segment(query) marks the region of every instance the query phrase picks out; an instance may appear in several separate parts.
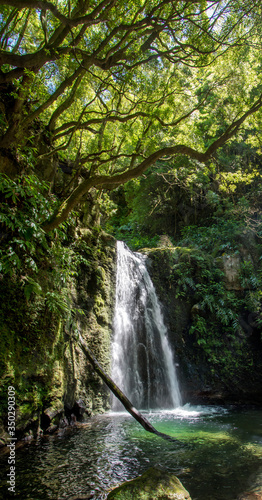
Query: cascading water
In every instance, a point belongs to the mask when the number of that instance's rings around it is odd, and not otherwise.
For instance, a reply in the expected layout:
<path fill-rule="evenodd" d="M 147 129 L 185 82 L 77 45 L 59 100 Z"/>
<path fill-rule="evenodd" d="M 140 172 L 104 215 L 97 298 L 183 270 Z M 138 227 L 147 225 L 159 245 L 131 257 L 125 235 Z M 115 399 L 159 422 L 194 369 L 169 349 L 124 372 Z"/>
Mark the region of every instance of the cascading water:
<path fill-rule="evenodd" d="M 167 408 L 173 408 L 181 405 L 181 399 L 172 352 L 167 337 L 167 332 L 163 319 L 159 302 L 152 282 L 145 265 L 146 257 L 141 254 L 131 252 L 123 242 L 117 242 L 117 264 L 116 299 L 113 330 L 114 330 L 112 349 L 112 378 L 136 407 L 144 409 Z M 112 406 L 115 411 L 122 406 L 115 397 Z"/>

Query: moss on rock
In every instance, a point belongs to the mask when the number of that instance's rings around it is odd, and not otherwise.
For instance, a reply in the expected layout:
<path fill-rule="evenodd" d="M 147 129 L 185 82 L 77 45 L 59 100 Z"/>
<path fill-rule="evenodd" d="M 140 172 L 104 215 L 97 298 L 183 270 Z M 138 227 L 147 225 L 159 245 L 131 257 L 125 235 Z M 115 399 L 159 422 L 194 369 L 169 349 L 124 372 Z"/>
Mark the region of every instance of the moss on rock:
<path fill-rule="evenodd" d="M 108 500 L 184 500 L 190 500 L 190 495 L 176 476 L 172 473 L 152 467 L 140 476 L 130 481 L 128 481 L 111 491 L 107 497 Z"/>
<path fill-rule="evenodd" d="M 198 245 L 195 240 L 187 241 L 185 247 L 168 247 L 142 250 L 148 257 L 148 268 L 162 305 L 170 342 L 176 354 L 176 361 L 179 365 L 178 374 L 181 381 L 184 402 L 238 402 L 261 403 L 261 354 L 262 350 L 261 303 L 261 266 L 259 258 L 261 253 L 254 238 L 250 238 L 246 247 L 244 237 L 238 237 L 231 252 L 225 253 L 224 249 L 219 247 L 214 257 L 212 245 L 208 250 Z M 224 265 L 225 260 L 230 262 L 230 276 Z"/>
<path fill-rule="evenodd" d="M 97 236 L 89 228 L 76 231 L 74 244 L 75 271 L 64 286 L 62 292 L 67 299 L 68 308 L 61 316 L 55 311 L 48 310 L 44 295 L 32 294 L 29 302 L 25 296 L 23 287 L 15 275 L 10 279 L 0 278 L 0 298 L 2 298 L 0 310 L 2 358 L 0 364 L 1 397 L 0 414 L 4 422 L 7 409 L 6 398 L 8 385 L 13 385 L 16 390 L 17 415 L 16 419 L 18 438 L 32 428 L 36 435 L 40 421 L 45 428 L 48 420 L 45 416 L 45 411 L 49 410 L 50 424 L 58 424 L 64 407 L 67 415 L 81 407 L 85 409 L 87 415 L 103 411 L 109 407 L 109 392 L 87 362 L 78 344 L 77 331 L 81 332 L 105 370 L 110 371 L 110 341 L 114 294 L 115 270 L 115 242 L 101 231 Z M 41 285 L 47 292 L 52 283 L 45 282 L 43 273 Z M 49 267 L 50 274 L 54 273 L 53 267 Z M 1 434 L 5 439 L 4 430 Z"/>

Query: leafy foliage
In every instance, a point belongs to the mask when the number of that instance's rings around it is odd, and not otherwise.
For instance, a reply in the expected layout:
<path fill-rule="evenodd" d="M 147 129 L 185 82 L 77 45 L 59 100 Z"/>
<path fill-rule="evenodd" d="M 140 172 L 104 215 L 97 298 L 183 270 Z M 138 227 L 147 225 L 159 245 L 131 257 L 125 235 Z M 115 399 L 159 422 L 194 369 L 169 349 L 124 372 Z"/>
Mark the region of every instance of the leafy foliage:
<path fill-rule="evenodd" d="M 46 183 L 41 181 L 34 175 L 22 176 L 15 181 L 2 174 L 0 178 L 1 208 L 0 220 L 1 224 L 1 237 L 2 243 L 0 251 L 0 261 L 2 277 L 8 276 L 17 282 L 23 291 L 27 301 L 32 300 L 32 296 L 40 296 L 51 313 L 64 314 L 69 311 L 66 299 L 63 295 L 62 289 L 70 278 L 76 272 L 77 260 L 72 249 L 65 245 L 66 235 L 65 229 L 61 228 L 57 234 L 56 241 L 52 242 L 40 226 L 53 209 L 57 202 L 56 198 L 48 193 L 48 187 Z"/>
<path fill-rule="evenodd" d="M 239 293 L 227 287 L 223 260 L 224 256 L 238 256 L 238 248 L 240 244 L 240 238 L 245 230 L 243 222 L 233 218 L 229 220 L 216 220 L 210 227 L 202 227 L 192 226 L 184 229 L 184 236 L 175 251 L 176 261 L 172 268 L 171 280 L 175 283 L 178 298 L 193 300 L 195 304 L 192 310 L 192 324 L 189 332 L 194 335 L 197 344 L 203 351 L 213 370 L 216 365 L 223 367 L 224 372 L 232 373 L 240 366 L 246 366 L 253 361 L 245 357 L 245 336 L 241 327 L 240 317 L 252 313 L 256 320 L 253 326 L 260 329 L 261 321 L 261 304 L 262 270 L 254 268 L 254 262 L 244 260 L 239 269 Z"/>
<path fill-rule="evenodd" d="M 0 297 L 1 301 L 0 314 L 1 332 L 0 347 L 2 354 L 0 363 L 1 390 L 6 391 L 9 385 L 15 384 L 19 415 L 32 417 L 32 412 L 39 412 L 44 404 L 48 405 L 53 382 L 55 362 L 64 363 L 65 336 L 70 324 L 84 314 L 80 304 L 74 302 L 73 292 L 82 270 L 85 275 L 85 282 L 89 282 L 96 277 L 96 281 L 103 278 L 98 276 L 99 265 L 103 257 L 99 241 L 101 228 L 90 230 L 89 241 L 81 237 L 80 233 L 75 237 L 76 214 L 60 228 L 47 235 L 42 228 L 42 223 L 46 216 L 46 212 L 50 213 L 57 204 L 56 198 L 50 194 L 46 183 L 40 181 L 35 175 L 25 176 L 12 180 L 3 174 L 1 178 L 1 248 Z M 5 414 L 6 408 L 5 402 L 1 408 Z"/>
<path fill-rule="evenodd" d="M 221 226 L 222 237 L 221 244 L 227 246 L 227 234 L 235 233 L 235 226 L 240 222 L 254 229 L 258 234 L 261 227 L 261 193 L 260 186 L 262 171 L 261 159 L 257 149 L 235 142 L 219 150 L 216 159 L 208 164 L 204 164 L 182 156 L 177 156 L 174 160 L 165 162 L 158 162 L 157 167 L 149 170 L 148 175 L 136 180 L 131 181 L 112 194 L 112 198 L 116 205 L 117 209 L 115 213 L 106 224 L 106 230 L 130 243 L 132 232 L 142 234 L 148 238 L 149 246 L 151 238 L 165 234 L 176 240 L 182 236 L 185 227 L 189 231 L 188 226 L 210 226 L 210 234 L 206 228 L 207 245 L 211 246 L 216 234 L 212 235 L 214 221 Z M 119 227 L 123 227 L 119 235 Z"/>
<path fill-rule="evenodd" d="M 180 240 L 170 278 L 177 284 L 177 297 L 184 299 L 192 295 L 199 305 L 191 329 L 197 344 L 214 364 L 223 363 L 229 367 L 243 359 L 238 317 L 241 311 L 260 311 L 261 278 L 248 259 L 242 265 L 240 281 L 244 293 L 238 296 L 225 288 L 220 260 L 224 253 L 235 254 L 244 225 L 252 227 L 261 238 L 261 145 L 260 140 L 262 95 L 261 74 L 261 5 L 257 2 L 229 0 L 226 5 L 220 1 L 178 2 L 150 0 L 90 2 L 77 0 L 56 2 L 20 2 L 10 0 L 2 3 L 0 19 L 0 153 L 1 167 L 0 188 L 0 294 L 2 305 L 0 320 L 3 326 L 2 349 L 6 383 L 13 378 L 13 365 L 36 355 L 48 371 L 48 357 L 57 341 L 61 321 L 70 322 L 73 313 L 69 300 L 69 287 L 81 268 L 95 285 L 103 283 L 103 274 L 99 268 L 103 252 L 97 243 L 102 233 L 99 223 L 118 238 L 123 239 L 134 249 L 157 246 L 164 233 L 171 241 Z M 45 389 L 37 379 L 28 391 L 28 398 L 37 409 Z M 76 233 L 75 227 L 81 218 L 91 229 L 87 241 Z M 73 212 L 81 201 L 84 208 L 79 215 Z M 16 310 L 16 318 L 8 315 L 10 310 Z M 102 297 L 95 307 L 102 309 Z M 86 216 L 84 204 L 91 210 Z M 233 361 L 232 350 L 237 354 Z"/>
<path fill-rule="evenodd" d="M 159 160 L 184 154 L 197 162 L 207 162 L 216 150 L 237 134 L 245 121 L 247 131 L 258 131 L 261 119 L 262 91 L 260 75 L 261 55 L 259 44 L 261 26 L 259 13 L 262 7 L 256 2 L 231 0 L 225 5 L 219 0 L 212 2 L 184 2 L 174 7 L 172 2 L 152 0 L 129 2 L 120 1 L 90 2 L 83 1 L 32 3 L 7 0 L 3 2 L 0 20 L 1 73 L 0 78 L 0 149 L 5 160 L 4 171 L 8 173 L 14 169 L 20 176 L 19 163 L 28 173 L 28 167 L 36 169 L 41 176 L 53 183 L 58 163 L 67 167 L 70 179 L 65 190 L 61 191 L 60 208 L 44 226 L 48 231 L 58 227 L 92 188 L 109 190 L 143 174 Z M 255 133 L 249 139 L 252 146 L 260 147 Z"/>
<path fill-rule="evenodd" d="M 4 175 L 0 175 L 1 211 L 0 217 L 1 229 L 1 238 L 3 247 L 0 251 L 1 263 L 1 271 L 5 274 L 11 275 L 16 272 L 24 272 L 29 271 L 37 272 L 38 269 L 36 252 L 37 246 L 41 248 L 40 254 L 47 250 L 48 246 L 45 233 L 41 228 L 41 224 L 50 213 L 52 209 L 52 204 L 47 199 L 44 193 L 48 188 L 47 184 L 39 181 L 36 176 L 22 176 L 16 181 L 12 180 Z"/>

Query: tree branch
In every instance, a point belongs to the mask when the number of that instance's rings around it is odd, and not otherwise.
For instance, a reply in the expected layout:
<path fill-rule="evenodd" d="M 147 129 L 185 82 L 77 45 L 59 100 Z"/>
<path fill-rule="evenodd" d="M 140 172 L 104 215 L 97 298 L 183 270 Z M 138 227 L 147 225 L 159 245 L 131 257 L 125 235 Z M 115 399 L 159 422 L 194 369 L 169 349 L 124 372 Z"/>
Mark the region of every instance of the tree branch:
<path fill-rule="evenodd" d="M 74 100 L 75 95 L 78 88 L 81 82 L 82 78 L 82 71 L 79 76 L 77 78 L 69 95 L 67 99 L 65 99 L 63 103 L 59 106 L 56 109 L 53 113 L 50 119 L 48 126 L 48 128 L 52 131 L 54 130 L 55 124 L 60 115 L 67 109 L 70 107 Z M 84 111 L 82 111 L 81 115 L 82 115 Z"/>
<path fill-rule="evenodd" d="M 29 19 L 31 12 L 31 10 L 29 9 L 27 14 L 26 19 L 22 28 L 19 34 L 18 40 L 17 41 L 13 49 L 12 48 L 12 53 L 14 53 L 19 49 L 21 42 L 23 38 L 28 25 Z"/>
<path fill-rule="evenodd" d="M 102 379 L 112 392 L 119 400 L 123 405 L 128 412 L 134 417 L 145 430 L 158 436 L 164 439 L 172 441 L 177 441 L 176 439 L 170 436 L 160 432 L 155 429 L 150 423 L 132 404 L 121 390 L 109 376 L 104 371 L 101 366 L 98 362 L 86 343 L 83 339 L 79 333 L 79 338 L 81 347 L 83 352 L 94 369 Z"/>
<path fill-rule="evenodd" d="M 43 0 L 0 0 L 0 5 L 9 5 L 14 7 L 20 10 L 25 8 L 43 10 L 45 11 L 48 10 L 63 24 L 72 28 L 77 26 L 85 24 L 87 26 L 97 24 L 104 21 L 104 19 L 96 19 L 95 16 L 109 3 L 114 3 L 109 0 L 104 0 L 92 13 L 87 15 L 74 18 L 70 18 L 65 16 L 59 11 L 55 5 L 50 2 Z"/>
<path fill-rule="evenodd" d="M 60 223 L 64 222 L 67 218 L 69 214 L 80 201 L 83 195 L 87 193 L 91 187 L 101 188 L 111 190 L 120 185 L 143 174 L 146 170 L 160 159 L 166 156 L 185 155 L 200 162 L 204 163 L 209 160 L 213 153 L 234 135 L 238 130 L 247 117 L 253 114 L 261 108 L 262 104 L 262 94 L 251 108 L 242 115 L 239 119 L 234 121 L 220 137 L 213 142 L 205 152 L 200 152 L 190 147 L 183 145 L 177 145 L 163 148 L 153 153 L 143 160 L 139 165 L 120 174 L 111 176 L 103 175 L 96 175 L 83 181 L 62 204 L 56 214 L 48 221 L 43 225 L 43 229 L 47 232 L 58 227 Z"/>

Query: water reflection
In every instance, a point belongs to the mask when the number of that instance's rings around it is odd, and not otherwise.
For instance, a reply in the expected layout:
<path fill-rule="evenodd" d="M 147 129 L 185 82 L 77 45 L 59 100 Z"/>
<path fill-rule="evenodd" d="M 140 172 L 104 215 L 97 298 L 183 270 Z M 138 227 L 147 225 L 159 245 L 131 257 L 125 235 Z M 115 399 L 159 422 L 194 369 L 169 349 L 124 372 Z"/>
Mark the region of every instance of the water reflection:
<path fill-rule="evenodd" d="M 145 432 L 132 418 L 125 413 L 111 414 L 95 417 L 89 422 L 73 429 L 67 435 L 44 438 L 39 445 L 32 443 L 22 450 L 17 450 L 17 477 L 16 488 L 18 500 L 67 499 L 74 495 L 92 495 L 95 500 L 105 499 L 107 490 L 118 483 L 132 478 L 143 472 L 150 466 L 161 466 L 177 474 L 194 500 L 234 500 L 240 492 L 246 489 L 249 477 L 258 470 L 262 463 L 262 435 L 261 412 L 256 410 L 239 412 L 216 407 L 192 407 L 187 405 L 174 411 L 152 412 L 146 416 L 159 431 L 175 436 L 179 441 L 169 442 Z M 3 480 L 0 489 L 0 498 L 6 498 L 6 456 L 0 456 L 0 462 Z"/>

